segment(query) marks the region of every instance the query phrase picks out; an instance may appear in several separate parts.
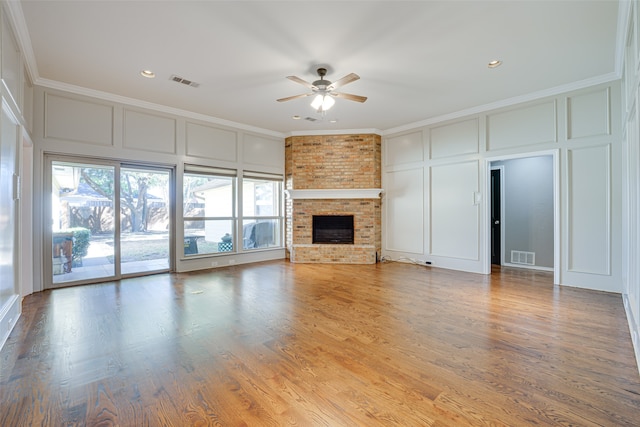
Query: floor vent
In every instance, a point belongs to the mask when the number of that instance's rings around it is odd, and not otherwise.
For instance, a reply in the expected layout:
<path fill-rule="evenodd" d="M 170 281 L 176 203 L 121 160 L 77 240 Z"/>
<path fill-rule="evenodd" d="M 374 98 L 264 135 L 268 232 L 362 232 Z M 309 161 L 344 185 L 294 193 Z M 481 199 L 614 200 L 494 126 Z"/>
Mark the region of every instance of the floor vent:
<path fill-rule="evenodd" d="M 193 87 L 199 87 L 200 84 L 183 78 L 175 75 L 172 75 L 170 79 L 170 80 Z"/>
<path fill-rule="evenodd" d="M 535 265 L 535 253 L 531 252 L 519 251 L 511 250 L 511 263 L 516 264 Z"/>

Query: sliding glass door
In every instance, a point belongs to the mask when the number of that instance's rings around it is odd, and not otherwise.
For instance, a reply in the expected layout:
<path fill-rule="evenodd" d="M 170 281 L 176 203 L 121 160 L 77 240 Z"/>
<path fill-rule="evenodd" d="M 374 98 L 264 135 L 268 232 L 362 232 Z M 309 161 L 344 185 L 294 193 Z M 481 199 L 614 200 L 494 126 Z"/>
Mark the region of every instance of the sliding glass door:
<path fill-rule="evenodd" d="M 89 161 L 57 156 L 47 156 L 46 160 L 50 204 L 51 226 L 45 233 L 45 271 L 49 272 L 45 287 L 55 287 L 89 283 L 154 272 L 169 271 L 171 267 L 172 234 L 170 190 L 173 177 L 171 169 L 123 165 L 117 162 L 96 160 Z"/>
<path fill-rule="evenodd" d="M 51 261 L 50 275 L 51 283 L 55 286 L 76 282 L 84 282 L 115 277 L 115 231 L 114 208 L 116 204 L 115 195 L 115 177 L 116 169 L 115 165 L 51 160 L 50 164 L 51 192 L 51 222 L 52 226 L 47 247 L 51 249 L 51 256 L 45 259 Z"/>
<path fill-rule="evenodd" d="M 120 236 L 121 270 L 123 275 L 142 273 L 151 271 L 168 270 L 170 266 L 170 236 L 171 222 L 169 193 L 170 189 L 170 172 L 166 170 L 148 169 L 124 167 L 120 169 Z"/>

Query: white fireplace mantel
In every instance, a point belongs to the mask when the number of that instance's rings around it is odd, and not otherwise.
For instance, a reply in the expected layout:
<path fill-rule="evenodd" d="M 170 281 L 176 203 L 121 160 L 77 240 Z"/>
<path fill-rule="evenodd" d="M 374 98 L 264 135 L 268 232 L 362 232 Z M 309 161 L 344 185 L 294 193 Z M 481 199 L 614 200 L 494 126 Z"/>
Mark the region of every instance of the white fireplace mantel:
<path fill-rule="evenodd" d="M 382 189 L 302 189 L 298 190 L 285 190 L 286 198 L 293 199 L 372 199 L 379 198 L 382 191 Z"/>

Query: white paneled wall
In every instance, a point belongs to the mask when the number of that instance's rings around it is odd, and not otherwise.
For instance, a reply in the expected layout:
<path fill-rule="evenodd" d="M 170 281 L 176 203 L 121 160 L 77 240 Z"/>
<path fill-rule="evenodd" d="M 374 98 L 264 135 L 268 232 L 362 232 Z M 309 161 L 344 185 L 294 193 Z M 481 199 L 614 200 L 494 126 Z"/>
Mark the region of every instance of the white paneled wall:
<path fill-rule="evenodd" d="M 567 226 L 568 230 L 568 270 L 574 272 L 610 276 L 611 272 L 611 200 L 611 162 L 609 145 L 602 145 L 568 150 L 568 180 L 567 184 L 568 204 Z"/>
<path fill-rule="evenodd" d="M 622 82 L 623 132 L 623 173 L 621 189 L 623 204 L 622 216 L 623 230 L 622 254 L 623 296 L 636 356 L 640 366 L 640 134 L 638 114 L 638 105 L 640 89 L 640 70 L 639 55 L 640 45 L 638 41 L 640 6 L 639 1 L 633 1 L 620 4 L 629 7 L 628 14 L 626 47 L 625 51 Z M 616 125 L 615 118 L 611 123 Z"/>
<path fill-rule="evenodd" d="M 426 234 L 425 229 L 427 210 L 426 174 L 422 165 L 425 157 L 425 145 L 423 141 L 423 132 L 416 131 L 395 136 L 388 140 L 392 142 L 384 146 L 385 152 L 383 159 L 385 163 L 387 172 L 385 176 L 386 183 L 383 206 L 384 212 L 383 217 L 388 218 L 383 223 L 383 238 L 394 253 L 413 254 L 424 252 Z"/>
<path fill-rule="evenodd" d="M 71 98 L 54 94 L 45 94 L 44 101 L 47 120 L 44 127 L 44 135 L 45 139 L 80 142 L 87 144 L 114 146 L 113 130 L 114 114 L 114 106 Z"/>
<path fill-rule="evenodd" d="M 177 242 L 182 242 L 182 191 L 182 172 L 185 164 L 219 167 L 236 170 L 240 175 L 244 170 L 284 175 L 284 138 L 278 135 L 262 134 L 229 125 L 221 125 L 205 118 L 180 116 L 160 108 L 153 110 L 96 98 L 88 94 L 74 93 L 36 86 L 34 90 L 34 192 L 43 195 L 47 192 L 42 186 L 44 153 L 52 153 L 102 159 L 112 159 L 133 163 L 157 165 L 176 169 L 176 194 L 177 214 L 175 236 Z M 234 264 L 284 258 L 284 249 L 278 248 L 273 250 L 238 253 L 217 259 L 216 264 L 227 265 L 225 261 Z M 176 270 L 183 271 L 211 268 L 213 261 L 204 257 L 184 259 L 177 257 Z M 34 285 L 34 291 L 42 290 L 42 241 L 33 258 L 36 263 Z M 42 218 L 44 206 L 41 196 L 34 199 L 34 217 Z M 33 232 L 35 236 L 43 236 L 43 223 L 36 222 Z M 176 243 L 174 249 L 179 254 L 182 246 Z"/>
<path fill-rule="evenodd" d="M 388 138 L 388 144 L 385 145 L 385 164 L 388 166 L 396 166 L 420 162 L 424 160 L 424 150 L 423 135 L 421 131 L 411 133 Z"/>
<path fill-rule="evenodd" d="M 284 144 L 274 144 L 272 140 L 259 135 L 249 133 L 245 133 L 242 146 L 242 158 L 244 159 L 245 169 L 253 170 L 251 169 L 257 167 L 257 170 L 264 170 L 270 167 L 277 173 L 281 173 L 283 161 L 285 155 L 284 150 Z"/>
<path fill-rule="evenodd" d="M 0 331 L 0 349 L 4 343 L 21 313 L 20 290 L 29 286 L 21 286 L 23 271 L 31 269 L 31 258 L 24 256 L 24 251 L 31 248 L 29 242 L 23 241 L 23 230 L 29 230 L 32 225 L 24 221 L 23 217 L 30 218 L 27 214 L 23 215 L 21 197 L 27 195 L 22 192 L 19 184 L 23 169 L 22 158 L 23 142 L 28 145 L 28 138 L 25 125 L 31 118 L 25 110 L 23 90 L 30 86 L 24 79 L 26 75 L 21 54 L 18 48 L 13 31 L 6 16 L 5 6 L 0 7 L 0 73 L 2 81 L 0 85 L 0 257 Z"/>
<path fill-rule="evenodd" d="M 186 154 L 190 156 L 230 162 L 237 162 L 237 148 L 238 132 L 195 123 L 186 122 Z"/>
<path fill-rule="evenodd" d="M 22 62 L 22 57 L 17 44 L 15 37 L 8 20 L 3 13 L 2 18 L 1 58 L 2 62 L 2 81 L 8 89 L 7 96 L 12 98 L 16 106 L 22 107 L 22 75 L 23 71 Z"/>
<path fill-rule="evenodd" d="M 517 147 L 532 146 L 538 144 L 552 143 L 557 141 L 557 100 L 553 99 L 543 103 L 517 107 L 505 111 L 488 114 L 486 118 L 487 126 L 487 151 L 495 151 L 503 149 L 511 149 Z"/>
<path fill-rule="evenodd" d="M 567 139 L 572 140 L 586 137 L 608 135 L 611 133 L 610 109 L 611 105 L 610 90 L 608 87 L 600 90 L 567 97 Z"/>
<path fill-rule="evenodd" d="M 385 214 L 387 219 L 385 233 L 387 245 L 392 251 L 410 253 L 422 253 L 424 246 L 425 201 L 424 180 L 424 173 L 423 168 L 414 168 L 391 171 L 387 174 L 385 190 L 386 207 Z"/>
<path fill-rule="evenodd" d="M 458 163 L 432 166 L 431 171 L 430 199 L 431 217 L 430 227 L 431 245 L 431 254 L 438 257 L 457 258 L 475 261 L 479 261 L 479 206 L 475 199 L 479 186 L 479 168 L 477 160 Z"/>
<path fill-rule="evenodd" d="M 124 114 L 123 139 L 123 147 L 136 150 L 172 154 L 177 153 L 177 149 L 176 118 L 164 116 L 147 112 L 136 111 L 125 109 Z M 77 127 L 78 123 L 70 123 L 69 128 Z M 46 115 L 51 114 L 48 109 Z"/>
<path fill-rule="evenodd" d="M 478 118 L 472 119 L 452 124 L 432 128 L 430 133 L 431 137 L 430 139 L 431 159 L 438 159 L 468 154 L 477 153 L 479 149 L 479 131 Z"/>
<path fill-rule="evenodd" d="M 622 292 L 622 211 L 621 182 L 622 145 L 620 127 L 612 125 L 620 122 L 620 98 L 619 81 L 471 116 L 454 121 L 430 125 L 399 135 L 386 135 L 383 141 L 383 182 L 385 196 L 383 256 L 393 259 L 410 258 L 422 262 L 429 261 L 435 266 L 482 273 L 490 272 L 489 191 L 489 163 L 494 160 L 554 154 L 556 181 L 554 185 L 557 217 L 552 229 L 560 231 L 554 237 L 560 255 L 555 266 L 555 279 L 559 284 L 616 292 Z M 402 210 L 411 209 L 410 203 L 400 199 L 409 194 L 416 198 L 412 213 L 401 213 L 403 219 L 418 222 L 417 215 L 425 223 L 424 234 L 400 245 L 394 237 L 400 233 L 406 241 L 406 224 L 393 217 L 402 205 Z M 410 165 L 416 177 L 413 182 L 404 178 L 402 192 L 398 188 L 398 173 Z M 416 170 L 422 170 L 429 184 L 424 186 Z M 421 209 L 423 205 L 429 207 L 424 213 Z"/>

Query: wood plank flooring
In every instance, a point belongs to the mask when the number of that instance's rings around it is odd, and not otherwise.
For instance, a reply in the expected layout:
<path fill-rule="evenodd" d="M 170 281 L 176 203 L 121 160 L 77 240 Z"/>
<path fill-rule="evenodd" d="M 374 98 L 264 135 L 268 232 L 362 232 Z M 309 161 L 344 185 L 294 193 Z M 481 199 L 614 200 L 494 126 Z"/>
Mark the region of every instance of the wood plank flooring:
<path fill-rule="evenodd" d="M 166 274 L 38 293 L 24 299 L 24 313 L 0 354 L 0 426 L 428 426 L 640 426 L 640 381 L 620 295 L 554 286 L 551 274 L 510 269 L 495 270 L 491 277 L 391 262 L 364 266 L 302 264 L 277 261 L 185 274 Z"/>

